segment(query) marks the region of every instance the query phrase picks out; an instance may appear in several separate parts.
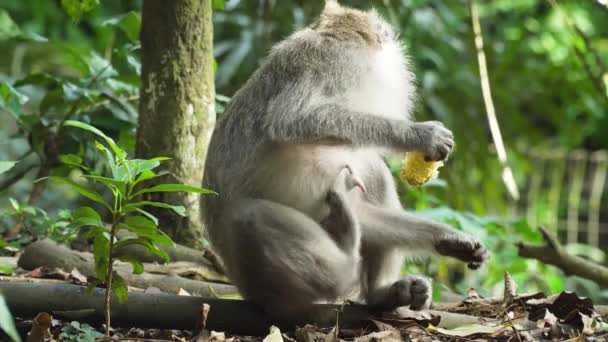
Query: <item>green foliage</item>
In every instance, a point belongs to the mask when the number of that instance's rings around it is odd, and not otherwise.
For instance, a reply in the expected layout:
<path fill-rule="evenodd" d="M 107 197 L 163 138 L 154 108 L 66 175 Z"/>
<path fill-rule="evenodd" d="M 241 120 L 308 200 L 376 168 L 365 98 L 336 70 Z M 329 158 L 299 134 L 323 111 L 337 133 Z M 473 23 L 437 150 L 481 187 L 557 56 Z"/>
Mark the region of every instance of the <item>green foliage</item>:
<path fill-rule="evenodd" d="M 82 15 L 96 8 L 99 4 L 99 0 L 61 0 L 61 4 L 63 8 L 74 21 L 78 21 Z"/>
<path fill-rule="evenodd" d="M 21 341 L 19 334 L 18 334 L 11 314 L 5 301 L 4 297 L 0 293 L 0 329 L 4 331 L 12 341 L 17 342 Z"/>
<path fill-rule="evenodd" d="M 67 341 L 88 342 L 92 342 L 96 341 L 104 336 L 93 328 L 87 324 L 83 323 L 82 324 L 76 321 L 72 321 L 69 325 L 62 326 L 61 332 L 59 338 L 63 339 Z"/>
<path fill-rule="evenodd" d="M 84 237 L 92 239 L 96 278 L 93 283 L 106 283 L 106 296 L 109 296 L 110 290 L 116 295 L 120 303 L 124 303 L 128 297 L 126 281 L 111 268 L 116 257 L 132 264 L 134 273 L 143 273 L 143 263 L 134 256 L 116 256 L 115 249 L 129 245 L 138 245 L 143 247 L 150 253 L 169 261 L 169 256 L 159 245 L 170 247 L 174 245 L 173 240 L 159 229 L 157 219 L 143 209 L 147 206 L 154 206 L 168 208 L 184 214 L 184 208 L 157 202 L 139 201 L 138 197 L 142 194 L 153 192 L 183 192 L 209 194 L 213 192 L 197 187 L 179 184 L 160 184 L 148 187 L 143 183 L 160 175 L 153 170 L 169 158 L 161 157 L 145 160 L 128 158 L 127 153 L 118 146 L 113 139 L 98 129 L 83 122 L 66 120 L 63 126 L 78 128 L 89 132 L 102 139 L 103 143 L 96 142 L 97 149 L 106 159 L 111 171 L 110 175 L 98 174 L 90 168 L 82 168 L 82 159 L 78 156 L 69 156 L 61 159 L 69 167 L 81 170 L 84 174 L 78 181 L 67 177 L 51 176 L 48 180 L 70 186 L 82 196 L 101 205 L 108 211 L 111 221 L 108 228 L 103 222 L 99 213 L 91 207 L 81 207 L 72 214 L 72 228 L 89 227 Z M 109 200 L 94 189 L 91 183 L 101 183 L 111 194 Z M 119 231 L 125 231 L 131 234 L 118 238 Z"/>

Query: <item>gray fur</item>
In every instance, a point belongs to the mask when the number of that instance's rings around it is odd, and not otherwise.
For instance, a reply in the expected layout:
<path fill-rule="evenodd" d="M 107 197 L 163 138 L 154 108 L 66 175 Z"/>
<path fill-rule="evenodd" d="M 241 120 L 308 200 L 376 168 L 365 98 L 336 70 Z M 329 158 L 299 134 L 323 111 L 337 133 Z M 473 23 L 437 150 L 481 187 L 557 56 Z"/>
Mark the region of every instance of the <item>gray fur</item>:
<path fill-rule="evenodd" d="M 234 96 L 214 131 L 207 157 L 203 186 L 217 191 L 220 196 L 203 196 L 202 210 L 211 243 L 224 262 L 228 275 L 245 297 L 257 303 L 276 317 L 290 319 L 306 313 L 311 303 L 318 301 L 331 301 L 347 296 L 356 289 L 369 304 L 384 309 L 411 304 L 413 308 L 427 308 L 430 298 L 430 282 L 419 276 L 399 277 L 404 256 L 438 253 L 456 257 L 477 266 L 486 258 L 486 251 L 478 241 L 445 225 L 425 220 L 408 213 L 401 207 L 393 179 L 383 159 L 385 151 L 420 151 L 433 160 L 446 159 L 454 144 L 451 132 L 438 122 L 414 123 L 409 118 L 414 99 L 413 76 L 390 26 L 373 11 L 363 12 L 343 7 L 331 0 L 315 26 L 295 33 L 275 47 L 266 61 Z M 353 188 L 339 186 L 346 167 L 364 183 L 366 193 Z"/>

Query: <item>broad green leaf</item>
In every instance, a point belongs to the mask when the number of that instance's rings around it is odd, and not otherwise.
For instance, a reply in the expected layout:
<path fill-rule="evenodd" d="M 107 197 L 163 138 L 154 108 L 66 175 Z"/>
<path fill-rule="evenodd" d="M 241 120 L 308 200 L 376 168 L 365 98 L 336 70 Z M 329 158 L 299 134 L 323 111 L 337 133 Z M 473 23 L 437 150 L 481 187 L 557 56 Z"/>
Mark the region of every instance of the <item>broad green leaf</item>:
<path fill-rule="evenodd" d="M 143 216 L 128 216 L 124 221 L 124 225 L 128 227 L 127 229 L 132 232 L 136 234 L 144 236 L 148 236 L 148 234 L 156 234 L 158 228 L 155 223 L 151 220 Z"/>
<path fill-rule="evenodd" d="M 108 79 L 111 77 L 117 76 L 118 72 L 115 70 L 110 62 L 98 54 L 92 51 L 87 55 L 85 56 L 84 61 L 88 67 L 88 71 L 93 80 L 97 82 Z"/>
<path fill-rule="evenodd" d="M 17 90 L 7 82 L 0 82 L 0 110 L 6 111 L 12 115 L 16 120 L 20 120 L 23 115 L 23 106 L 29 99 L 26 95 Z"/>
<path fill-rule="evenodd" d="M 105 206 L 109 210 L 113 210 L 109 204 L 108 205 L 101 195 L 94 190 L 90 189 L 71 180 L 66 178 L 53 176 L 47 178 L 50 180 L 59 183 L 67 184 L 69 185 L 82 195 L 92 200 Z"/>
<path fill-rule="evenodd" d="M 126 256 L 122 256 L 118 258 L 121 261 L 130 263 L 132 265 L 134 274 L 140 274 L 144 272 L 144 267 L 141 261 L 139 261 L 136 257 L 127 255 Z"/>
<path fill-rule="evenodd" d="M 17 165 L 17 161 L 0 161 L 0 174 L 4 173 L 11 169 L 16 163 Z"/>
<path fill-rule="evenodd" d="M 103 21 L 101 25 L 106 26 L 110 26 L 119 27 L 127 36 L 132 42 L 139 42 L 139 35 L 141 24 L 141 20 L 138 14 L 132 11 L 126 14 L 120 15 Z"/>
<path fill-rule="evenodd" d="M 14 199 L 13 198 L 9 198 L 9 201 L 11 205 L 15 211 L 19 211 L 20 210 L 20 206 L 18 202 Z"/>
<path fill-rule="evenodd" d="M 109 230 L 101 226 L 97 227 L 95 227 L 89 230 L 81 236 L 86 239 L 94 238 L 98 235 L 103 234 L 109 234 Z"/>
<path fill-rule="evenodd" d="M 15 273 L 15 269 L 11 268 L 12 267 L 2 266 L 0 264 L 0 274 L 7 275 L 11 275 Z"/>
<path fill-rule="evenodd" d="M 117 273 L 115 271 L 112 276 L 112 282 L 111 287 L 119 302 L 121 304 L 125 303 L 128 298 L 128 290 L 126 281 Z"/>
<path fill-rule="evenodd" d="M 170 173 L 168 171 L 164 170 L 157 173 L 151 170 L 143 170 L 139 175 L 135 181 L 134 185 L 138 184 L 141 182 L 155 178 L 163 176 Z"/>
<path fill-rule="evenodd" d="M 156 192 L 186 192 L 191 193 L 212 194 L 216 194 L 215 192 L 210 190 L 198 187 L 181 184 L 162 184 L 143 189 L 130 197 L 133 198 L 137 196 L 145 193 Z"/>
<path fill-rule="evenodd" d="M 61 0 L 61 4 L 66 13 L 75 21 L 78 21 L 82 15 L 96 8 L 99 4 L 99 0 Z"/>
<path fill-rule="evenodd" d="M 66 164 L 74 166 L 81 166 L 83 162 L 83 158 L 78 155 L 74 154 L 63 154 L 59 156 L 60 161 Z"/>
<path fill-rule="evenodd" d="M 103 223 L 99 214 L 95 210 L 90 207 L 81 207 L 75 211 L 72 216 L 73 220 L 80 226 L 103 226 Z"/>
<path fill-rule="evenodd" d="M 100 176 L 92 175 L 83 175 L 84 178 L 92 179 L 93 180 L 103 184 L 106 186 L 111 190 L 117 190 L 123 197 L 125 196 L 126 188 L 126 183 L 123 181 L 117 180 L 110 178 Z"/>
<path fill-rule="evenodd" d="M 1 293 L 0 296 L 0 327 L 13 341 L 20 342 L 21 340 L 19 335 L 16 329 L 13 318 L 10 312 L 7 303 Z"/>
<path fill-rule="evenodd" d="M 99 234 L 95 236 L 94 243 L 94 250 L 95 271 L 98 279 L 105 281 L 109 265 L 109 247 L 110 245 L 109 234 Z"/>
<path fill-rule="evenodd" d="M 137 202 L 126 204 L 124 208 L 125 212 L 129 212 L 135 210 L 139 207 L 144 206 L 151 206 L 169 209 L 171 209 L 179 215 L 182 216 L 186 216 L 186 211 L 184 207 L 182 206 L 175 206 L 159 202 L 149 201 L 141 201 Z"/>
<path fill-rule="evenodd" d="M 153 215 L 147 211 L 144 210 L 140 208 L 136 208 L 135 210 L 139 212 L 151 220 L 158 226 L 159 220 L 158 222 L 158 218 L 157 218 Z"/>
<path fill-rule="evenodd" d="M 119 160 L 124 160 L 125 152 L 120 149 L 116 144 L 114 140 L 106 135 L 98 129 L 90 125 L 83 122 L 72 120 L 66 120 L 64 124 L 66 126 L 77 127 L 86 130 L 99 136 L 103 138 L 110 147 Z"/>
<path fill-rule="evenodd" d="M 5 41 L 17 37 L 21 34 L 21 30 L 17 25 L 12 19 L 6 10 L 0 8 L 0 41 Z"/>
<path fill-rule="evenodd" d="M 147 237 L 143 237 L 139 236 L 141 237 L 135 238 L 131 237 L 123 239 L 115 244 L 115 248 L 120 248 L 131 245 L 140 245 L 147 249 L 148 254 L 153 254 L 158 256 L 167 262 L 171 261 L 170 260 L 169 255 L 165 251 L 161 249 L 156 246 L 151 238 Z M 169 247 L 174 245 L 171 240 L 171 245 L 166 245 Z M 167 237 L 169 240 L 171 239 Z"/>
<path fill-rule="evenodd" d="M 224 10 L 225 6 L 225 0 L 212 0 L 212 9 L 215 10 Z"/>

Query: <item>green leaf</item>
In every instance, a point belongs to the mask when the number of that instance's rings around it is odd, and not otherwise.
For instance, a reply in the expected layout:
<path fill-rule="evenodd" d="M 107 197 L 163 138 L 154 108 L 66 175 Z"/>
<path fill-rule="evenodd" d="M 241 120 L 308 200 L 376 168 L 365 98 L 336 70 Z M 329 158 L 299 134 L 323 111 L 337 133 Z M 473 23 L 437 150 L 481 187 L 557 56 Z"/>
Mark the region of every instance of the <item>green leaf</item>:
<path fill-rule="evenodd" d="M 137 196 L 145 193 L 156 192 L 186 192 L 190 193 L 213 194 L 218 194 L 213 191 L 206 189 L 198 187 L 181 184 L 162 184 L 143 189 L 130 197 L 133 198 Z"/>
<path fill-rule="evenodd" d="M 113 272 L 112 278 L 112 282 L 111 287 L 119 302 L 121 304 L 125 303 L 128 298 L 128 290 L 126 281 L 117 273 Z"/>
<path fill-rule="evenodd" d="M 143 216 L 130 216 L 125 219 L 123 227 L 128 230 L 138 235 L 145 236 L 155 235 L 158 229 L 155 223 L 151 220 Z"/>
<path fill-rule="evenodd" d="M 89 230 L 84 234 L 81 236 L 86 239 L 94 238 L 98 235 L 103 234 L 109 234 L 109 231 L 105 228 L 101 226 L 97 227 L 95 227 Z"/>
<path fill-rule="evenodd" d="M 17 25 L 12 19 L 6 10 L 0 8 L 0 41 L 8 40 L 17 37 L 21 34 L 21 30 Z"/>
<path fill-rule="evenodd" d="M 59 156 L 60 161 L 68 165 L 75 166 L 79 167 L 82 166 L 83 160 L 79 155 L 73 154 L 63 154 Z"/>
<path fill-rule="evenodd" d="M 132 265 L 134 274 L 140 274 L 144 272 L 144 267 L 141 261 L 139 261 L 136 257 L 127 255 L 123 256 L 120 256 L 118 259 L 121 261 L 130 263 Z"/>
<path fill-rule="evenodd" d="M 159 202 L 149 201 L 141 201 L 137 202 L 131 203 L 125 205 L 124 209 L 127 213 L 134 210 L 138 210 L 135 208 L 139 207 L 144 206 L 151 206 L 169 209 L 171 209 L 179 215 L 182 216 L 186 216 L 186 211 L 184 207 L 182 206 L 175 206 Z"/>
<path fill-rule="evenodd" d="M 139 238 L 128 237 L 116 243 L 115 246 L 116 248 L 120 248 L 131 245 L 139 245 L 144 246 L 149 254 L 153 254 L 157 255 L 167 262 L 171 261 L 170 260 L 169 255 L 163 250 L 157 247 L 154 243 L 151 238 L 145 237 L 137 237 Z M 174 245 L 172 241 L 167 237 L 172 244 L 166 246 L 170 247 Z"/>
<path fill-rule="evenodd" d="M 95 210 L 90 207 L 81 207 L 74 212 L 72 216 L 73 220 L 80 226 L 103 226 L 103 223 L 99 214 Z"/>
<path fill-rule="evenodd" d="M 224 10 L 225 6 L 225 0 L 212 0 L 212 9 L 215 10 Z"/>
<path fill-rule="evenodd" d="M 99 4 L 99 0 L 62 0 L 61 4 L 66 13 L 75 21 L 78 21 L 82 15 L 95 9 Z"/>
<path fill-rule="evenodd" d="M 90 189 L 71 180 L 63 177 L 52 176 L 47 178 L 54 182 L 66 184 L 71 186 L 78 192 L 82 195 L 92 200 L 105 206 L 109 211 L 113 210 L 109 204 L 108 205 L 101 195 L 94 190 Z"/>
<path fill-rule="evenodd" d="M 13 198 L 9 198 L 9 201 L 11 205 L 15 211 L 19 211 L 20 210 L 20 206 L 18 202 L 14 199 Z"/>
<path fill-rule="evenodd" d="M 2 266 L 0 264 L 0 274 L 7 275 L 11 275 L 15 273 L 15 269 L 14 269 L 10 267 Z"/>
<path fill-rule="evenodd" d="M 168 171 L 164 170 L 160 172 L 156 173 L 154 171 L 150 170 L 143 170 L 136 179 L 134 183 L 134 185 L 138 184 L 141 182 L 155 178 L 163 176 L 170 173 Z"/>
<path fill-rule="evenodd" d="M 17 90 L 7 82 L 0 82 L 0 110 L 4 110 L 11 114 L 16 120 L 20 121 L 23 114 L 23 106 L 29 99 L 26 95 Z"/>
<path fill-rule="evenodd" d="M 83 122 L 72 120 L 66 120 L 63 126 L 68 126 L 80 128 L 88 131 L 97 135 L 105 140 L 119 160 L 124 160 L 126 153 L 117 146 L 114 140 L 106 135 L 98 129 L 90 125 Z"/>
<path fill-rule="evenodd" d="M 138 14 L 132 11 L 126 14 L 120 15 L 103 21 L 101 25 L 106 26 L 111 26 L 120 28 L 127 36 L 132 42 L 139 42 L 139 35 L 141 24 L 141 20 Z"/>
<path fill-rule="evenodd" d="M 11 169 L 16 163 L 17 165 L 17 161 L 0 161 L 0 174 L 4 173 Z"/>
<path fill-rule="evenodd" d="M 109 234 L 99 234 L 95 236 L 93 249 L 94 253 L 95 269 L 96 274 L 98 279 L 105 281 L 109 265 L 109 247 L 110 245 Z"/>
<path fill-rule="evenodd" d="M 10 312 L 7 304 L 3 296 L 0 293 L 0 327 L 13 341 L 20 342 L 21 340 L 19 335 L 16 329 L 13 318 Z"/>
<path fill-rule="evenodd" d="M 142 209 L 138 208 L 134 209 L 139 212 L 151 220 L 158 226 L 159 221 L 158 220 L 155 216 L 148 212 Z"/>
<path fill-rule="evenodd" d="M 92 175 L 83 175 L 84 178 L 91 179 L 98 182 L 103 184 L 109 188 L 111 190 L 117 190 L 123 197 L 125 196 L 126 188 L 126 182 L 110 178 L 100 176 Z"/>

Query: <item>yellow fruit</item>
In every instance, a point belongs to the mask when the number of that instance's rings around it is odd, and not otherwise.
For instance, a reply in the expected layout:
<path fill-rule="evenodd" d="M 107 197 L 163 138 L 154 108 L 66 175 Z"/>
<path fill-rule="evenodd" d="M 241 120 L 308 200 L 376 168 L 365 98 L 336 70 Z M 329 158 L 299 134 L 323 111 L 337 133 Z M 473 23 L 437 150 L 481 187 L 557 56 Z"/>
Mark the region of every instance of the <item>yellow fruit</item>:
<path fill-rule="evenodd" d="M 435 162 L 433 161 L 429 162 L 425 161 L 424 153 L 416 152 L 409 152 L 404 159 L 401 171 L 401 177 L 411 185 L 414 186 L 419 186 L 427 182 L 432 179 L 437 177 L 438 173 L 438 168 L 444 165 L 443 161 Z"/>

